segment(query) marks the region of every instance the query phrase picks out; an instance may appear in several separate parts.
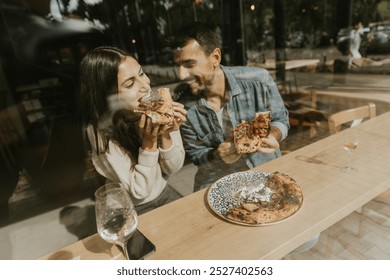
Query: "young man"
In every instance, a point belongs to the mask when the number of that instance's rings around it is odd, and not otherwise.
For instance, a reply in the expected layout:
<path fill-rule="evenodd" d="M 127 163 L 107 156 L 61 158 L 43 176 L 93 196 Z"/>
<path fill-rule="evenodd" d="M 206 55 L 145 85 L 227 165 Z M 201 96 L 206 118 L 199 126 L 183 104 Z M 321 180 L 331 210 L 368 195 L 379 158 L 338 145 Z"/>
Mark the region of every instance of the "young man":
<path fill-rule="evenodd" d="M 265 69 L 250 67 L 226 67 L 221 65 L 221 36 L 217 29 L 204 24 L 197 23 L 184 30 L 182 34 L 176 37 L 174 59 L 179 68 L 179 78 L 187 84 L 192 96 L 188 93 L 183 93 L 179 102 L 189 105 L 186 99 L 196 99 L 188 109 L 186 122 L 181 127 L 181 133 L 186 152 L 198 169 L 195 179 L 194 191 L 207 187 L 223 176 L 235 172 L 247 170 L 280 156 L 279 142 L 287 136 L 289 125 L 288 112 L 272 78 Z M 263 146 L 259 148 L 257 152 L 249 154 L 239 154 L 235 148 L 232 131 L 243 120 L 250 121 L 254 119 L 256 112 L 263 112 L 270 110 L 272 114 L 271 131 L 267 139 L 263 139 Z"/>
<path fill-rule="evenodd" d="M 351 32 L 350 52 L 350 54 L 351 58 L 355 58 L 359 59 L 362 58 L 362 57 L 359 50 L 360 49 L 361 41 L 362 40 L 361 37 L 363 33 L 363 26 L 361 22 L 361 21 L 358 20 L 354 22 L 352 31 Z"/>

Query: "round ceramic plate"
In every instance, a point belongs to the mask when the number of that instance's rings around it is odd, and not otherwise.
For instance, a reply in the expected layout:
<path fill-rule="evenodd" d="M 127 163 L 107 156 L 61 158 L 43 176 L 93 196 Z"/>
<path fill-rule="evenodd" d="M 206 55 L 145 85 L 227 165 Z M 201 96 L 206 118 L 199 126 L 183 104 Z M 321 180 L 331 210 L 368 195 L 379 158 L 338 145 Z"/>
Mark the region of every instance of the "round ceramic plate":
<path fill-rule="evenodd" d="M 240 208 L 243 202 L 239 194 L 245 187 L 245 189 L 262 185 L 268 180 L 269 173 L 258 171 L 245 171 L 243 172 L 239 172 L 228 175 L 220 179 L 210 186 L 207 195 L 208 204 L 215 213 L 224 219 L 234 223 L 249 226 L 260 226 L 273 224 L 292 216 L 292 214 L 285 217 L 281 217 L 278 221 L 274 221 L 269 223 L 254 224 L 250 224 L 233 220 L 226 217 L 226 216 L 231 208 Z M 295 212 L 294 214 L 300 209 Z"/>

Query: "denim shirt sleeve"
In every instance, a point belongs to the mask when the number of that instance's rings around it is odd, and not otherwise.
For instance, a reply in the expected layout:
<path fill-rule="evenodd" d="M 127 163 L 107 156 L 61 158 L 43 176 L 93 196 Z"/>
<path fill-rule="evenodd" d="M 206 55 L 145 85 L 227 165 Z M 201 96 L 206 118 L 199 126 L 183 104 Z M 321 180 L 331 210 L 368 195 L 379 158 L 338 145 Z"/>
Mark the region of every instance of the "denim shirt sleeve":
<path fill-rule="evenodd" d="M 282 140 L 286 138 L 288 134 L 289 127 L 290 129 L 288 112 L 284 105 L 284 102 L 271 75 L 265 69 L 252 67 L 222 67 L 225 73 L 231 89 L 232 99 L 228 106 L 230 116 L 234 127 L 239 124 L 242 120 L 251 121 L 255 116 L 256 112 L 267 111 L 271 111 L 272 117 L 271 122 L 271 126 L 277 127 L 280 131 L 282 135 Z"/>
<path fill-rule="evenodd" d="M 224 140 L 223 132 L 218 122 L 217 117 L 214 111 L 204 105 L 201 105 L 192 106 L 187 112 L 187 120 L 180 128 L 185 151 L 195 165 L 201 166 L 206 169 L 213 168 L 209 160 L 209 153 L 219 146 Z"/>
<path fill-rule="evenodd" d="M 282 137 L 280 141 L 286 138 L 288 134 L 288 131 L 290 127 L 289 120 L 289 114 L 284 104 L 284 100 L 283 100 L 273 79 L 269 74 L 268 77 L 265 90 L 265 95 L 266 95 L 269 103 L 269 107 L 272 113 L 271 126 L 277 127 L 281 131 Z"/>

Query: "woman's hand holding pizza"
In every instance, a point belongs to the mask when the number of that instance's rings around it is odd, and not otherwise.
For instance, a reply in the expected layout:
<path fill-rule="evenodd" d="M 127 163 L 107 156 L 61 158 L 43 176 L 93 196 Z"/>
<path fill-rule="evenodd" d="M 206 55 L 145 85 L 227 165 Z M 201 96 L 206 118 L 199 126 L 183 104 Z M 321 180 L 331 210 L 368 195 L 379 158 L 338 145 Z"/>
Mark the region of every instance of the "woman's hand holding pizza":
<path fill-rule="evenodd" d="M 142 148 L 146 150 L 156 150 L 157 148 L 157 142 L 160 125 L 156 124 L 153 124 L 151 119 L 144 114 L 142 114 L 139 121 L 139 125 L 140 131 L 142 135 Z"/>
<path fill-rule="evenodd" d="M 181 125 L 186 121 L 186 116 L 187 112 L 184 108 L 183 104 L 175 102 L 172 103 L 173 115 L 172 122 L 167 124 L 154 124 L 150 118 L 145 115 L 144 114 L 140 120 L 140 127 L 142 131 L 142 126 L 145 122 L 144 133 L 144 137 L 153 137 L 149 139 L 153 142 L 153 147 L 157 147 L 157 138 L 161 136 L 161 148 L 166 149 L 172 146 L 172 141 L 170 133 L 178 130 Z M 156 143 L 154 146 L 154 142 Z"/>
<path fill-rule="evenodd" d="M 172 102 L 174 113 L 173 121 L 172 124 L 168 124 L 161 126 L 160 134 L 167 134 L 173 131 L 177 131 L 182 124 L 186 121 L 186 116 L 187 112 L 184 108 L 184 105 L 180 103 L 176 102 Z"/>

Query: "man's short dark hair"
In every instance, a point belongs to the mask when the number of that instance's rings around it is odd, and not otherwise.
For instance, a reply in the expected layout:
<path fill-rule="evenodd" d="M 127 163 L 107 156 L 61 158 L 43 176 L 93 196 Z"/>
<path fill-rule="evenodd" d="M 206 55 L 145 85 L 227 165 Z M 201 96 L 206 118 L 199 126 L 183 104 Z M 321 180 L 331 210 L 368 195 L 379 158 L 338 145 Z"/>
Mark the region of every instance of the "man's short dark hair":
<path fill-rule="evenodd" d="M 212 51 L 216 48 L 222 49 L 222 41 L 221 30 L 214 24 L 196 22 L 183 26 L 176 35 L 171 42 L 170 46 L 174 49 L 183 47 L 193 40 L 196 40 L 203 49 L 206 55 L 210 55 Z"/>

